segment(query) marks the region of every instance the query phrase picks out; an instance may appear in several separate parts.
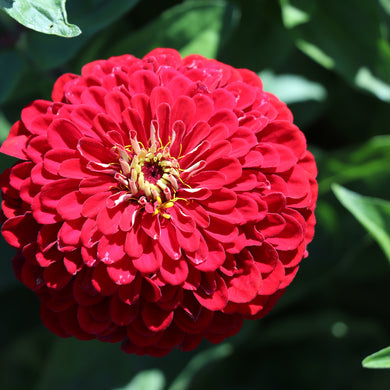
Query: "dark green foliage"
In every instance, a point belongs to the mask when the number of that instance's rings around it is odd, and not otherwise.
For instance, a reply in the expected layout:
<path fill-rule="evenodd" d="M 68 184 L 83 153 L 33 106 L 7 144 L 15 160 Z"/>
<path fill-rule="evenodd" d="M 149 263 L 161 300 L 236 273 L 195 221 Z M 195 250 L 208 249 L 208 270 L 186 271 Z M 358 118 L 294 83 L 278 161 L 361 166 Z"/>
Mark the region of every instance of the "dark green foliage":
<path fill-rule="evenodd" d="M 287 101 L 318 162 L 320 193 L 318 204 L 316 236 L 296 278 L 273 312 L 262 320 L 246 323 L 239 334 L 217 347 L 205 342 L 193 353 L 174 352 L 161 359 L 125 355 L 116 345 L 57 338 L 45 329 L 39 318 L 39 304 L 35 296 L 14 279 L 10 262 L 14 252 L 1 239 L 0 292 L 1 312 L 0 389 L 13 390 L 76 390 L 80 389 L 163 390 L 218 390 L 349 389 L 360 390 L 389 388 L 390 371 L 364 369 L 360 363 L 364 357 L 389 345 L 390 315 L 388 300 L 390 289 L 390 266 L 385 254 L 389 254 L 390 182 L 390 42 L 390 2 L 386 0 L 225 0 L 207 1 L 67 0 L 64 26 L 69 22 L 79 27 L 83 33 L 74 38 L 47 35 L 25 28 L 0 10 L 0 139 L 5 140 L 11 124 L 19 118 L 21 109 L 33 99 L 50 99 L 51 88 L 56 78 L 64 72 L 79 73 L 82 65 L 93 60 L 126 53 L 142 56 L 157 46 L 169 46 L 177 49 L 184 55 L 194 52 L 218 59 L 234 66 L 252 69 L 263 77 L 265 88 L 278 94 Z M 365 367 L 388 366 L 389 354 L 386 350 L 365 360 Z M 1 155 L 0 164 L 1 171 L 14 162 Z M 13 2 L 0 0 L 0 9 L 6 10 Z M 332 187 L 344 206 L 333 195 Z M 62 5 L 66 1 L 50 1 Z"/>

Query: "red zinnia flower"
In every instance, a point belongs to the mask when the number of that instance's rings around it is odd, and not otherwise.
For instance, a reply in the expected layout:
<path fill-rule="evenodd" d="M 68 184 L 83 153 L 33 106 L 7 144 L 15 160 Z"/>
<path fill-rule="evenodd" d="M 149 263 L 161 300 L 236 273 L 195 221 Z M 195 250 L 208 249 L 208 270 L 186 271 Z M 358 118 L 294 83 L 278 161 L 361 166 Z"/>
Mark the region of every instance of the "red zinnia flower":
<path fill-rule="evenodd" d="M 1 148 L 2 152 L 22 160 L 1 175 L 4 220 L 2 231 L 6 241 L 19 250 L 13 261 L 16 276 L 40 297 L 42 320 L 49 329 L 60 336 L 116 342 L 121 341 L 125 352 L 162 356 L 176 346 L 184 351 L 195 348 L 203 338 L 216 343 L 238 332 L 244 319 L 260 318 L 270 310 L 292 280 L 313 236 L 315 220 L 313 213 L 317 196 L 316 167 L 313 157 L 306 149 L 305 136 L 292 122 L 291 111 L 273 95 L 263 91 L 261 81 L 255 73 L 194 55 L 182 59 L 175 50 L 158 48 L 141 59 L 128 55 L 93 62 L 83 67 L 81 76 L 66 73 L 55 82 L 51 101 L 37 100 L 26 107 Z"/>

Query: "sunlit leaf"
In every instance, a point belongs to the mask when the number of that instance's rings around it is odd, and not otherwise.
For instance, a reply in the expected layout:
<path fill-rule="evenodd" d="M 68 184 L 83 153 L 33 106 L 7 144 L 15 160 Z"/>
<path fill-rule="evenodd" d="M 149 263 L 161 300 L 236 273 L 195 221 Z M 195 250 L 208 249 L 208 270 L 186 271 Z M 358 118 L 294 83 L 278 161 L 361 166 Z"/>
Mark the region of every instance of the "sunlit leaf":
<path fill-rule="evenodd" d="M 300 24 L 305 23 L 310 20 L 310 15 L 306 12 L 299 9 L 290 4 L 288 0 L 280 0 L 282 7 L 282 17 L 285 24 L 287 28 L 292 28 Z"/>
<path fill-rule="evenodd" d="M 363 367 L 368 368 L 375 368 L 379 369 L 384 368 L 390 368 L 390 347 L 388 347 L 381 350 L 366 357 L 362 362 Z"/>
<path fill-rule="evenodd" d="M 115 390 L 163 390 L 165 383 L 165 378 L 163 374 L 160 370 L 146 370 L 137 374 L 127 386 Z"/>
<path fill-rule="evenodd" d="M 6 139 L 9 133 L 9 131 L 11 127 L 11 125 L 5 117 L 4 115 L 0 110 L 0 144 Z"/>
<path fill-rule="evenodd" d="M 265 70 L 258 74 L 263 82 L 264 90 L 273 93 L 281 100 L 288 104 L 311 100 L 322 101 L 326 98 L 327 94 L 326 89 L 321 84 L 310 81 L 303 77 L 298 75 L 288 74 L 276 75 L 270 70 Z"/>
<path fill-rule="evenodd" d="M 363 196 L 355 192 L 349 190 L 337 184 L 332 184 L 332 190 L 342 205 L 353 214 L 355 218 L 359 221 L 377 242 L 380 246 L 390 262 L 390 201 L 386 201 L 381 199 Z"/>
<path fill-rule="evenodd" d="M 119 18 L 137 4 L 139 0 L 112 0 L 103 2 L 100 0 L 80 1 L 73 0 L 68 2 L 69 13 L 74 21 L 79 25 L 83 32 L 80 36 L 70 40 L 64 40 L 57 37 L 39 34 L 32 32 L 27 33 L 23 43 L 28 56 L 31 58 L 38 67 L 44 70 L 50 69 L 58 66 L 71 59 L 91 38 L 96 33 Z"/>
<path fill-rule="evenodd" d="M 73 37 L 78 35 L 82 32 L 78 26 L 68 23 L 65 5 L 66 0 L 0 0 L 0 9 L 4 10 L 9 15 L 23 25 L 31 29 L 48 34 L 58 35 L 64 37 Z"/>

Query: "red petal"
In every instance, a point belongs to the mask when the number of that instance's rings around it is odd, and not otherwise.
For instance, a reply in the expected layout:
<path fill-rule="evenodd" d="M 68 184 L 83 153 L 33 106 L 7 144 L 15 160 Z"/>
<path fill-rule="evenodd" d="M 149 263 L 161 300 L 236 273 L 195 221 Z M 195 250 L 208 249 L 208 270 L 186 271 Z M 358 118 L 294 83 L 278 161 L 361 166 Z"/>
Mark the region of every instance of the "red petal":
<path fill-rule="evenodd" d="M 25 149 L 27 142 L 30 137 L 30 133 L 29 132 L 22 123 L 23 122 L 19 121 L 12 126 L 9 134 L 7 139 L 3 142 L 0 148 L 0 152 L 20 159 L 27 159 L 26 152 L 25 154 Z"/>
<path fill-rule="evenodd" d="M 179 285 L 183 283 L 186 279 L 188 274 L 188 266 L 186 260 L 181 259 L 179 260 L 173 260 L 169 257 L 165 256 L 163 260 L 162 265 L 160 270 L 162 278 L 164 279 L 166 283 L 173 285 Z"/>
<path fill-rule="evenodd" d="M 229 301 L 240 303 L 249 302 L 256 297 L 262 281 L 261 275 L 258 269 L 254 264 L 253 259 L 249 252 L 244 250 L 240 255 L 236 255 L 237 265 L 238 272 L 227 280 L 227 285 L 229 297 Z"/>
<path fill-rule="evenodd" d="M 138 258 L 134 258 L 132 261 L 135 268 L 139 271 L 144 274 L 149 274 L 154 273 L 161 267 L 163 255 L 161 251 L 157 246 L 152 244 L 145 247 L 142 254 Z"/>
<path fill-rule="evenodd" d="M 47 132 L 48 138 L 49 143 L 53 149 L 60 148 L 75 150 L 78 142 L 82 135 L 79 129 L 70 121 L 62 118 L 59 118 L 54 120 L 48 128 Z"/>
<path fill-rule="evenodd" d="M 195 297 L 202 306 L 212 311 L 218 311 L 224 309 L 228 301 L 228 291 L 225 283 L 221 276 L 215 273 L 214 276 L 216 284 L 216 289 L 212 292 L 206 292 L 202 287 L 202 283 L 198 290 L 193 293 Z"/>
<path fill-rule="evenodd" d="M 267 125 L 259 134 L 261 141 L 266 142 L 277 144 L 281 144 L 291 149 L 298 158 L 302 158 L 305 153 L 306 149 L 306 141 L 304 135 L 298 128 L 298 127 L 285 121 L 275 121 Z"/>
<path fill-rule="evenodd" d="M 67 161 L 67 160 L 72 158 L 76 156 L 76 151 L 62 148 L 57 148 L 48 151 L 44 157 L 44 166 L 46 170 L 55 175 L 59 174 L 59 170 L 62 163 Z"/>
<path fill-rule="evenodd" d="M 174 228 L 169 221 L 165 226 L 161 228 L 161 234 L 159 240 L 160 245 L 164 250 L 168 256 L 175 260 L 180 259 L 181 255 L 181 250 L 176 236 L 176 232 Z"/>
<path fill-rule="evenodd" d="M 92 218 L 96 217 L 99 212 L 105 205 L 107 199 L 112 193 L 107 191 L 105 192 L 100 192 L 95 194 L 91 196 L 83 203 L 82 210 L 82 216 Z"/>
<path fill-rule="evenodd" d="M 122 93 L 116 90 L 112 90 L 107 93 L 104 99 L 105 103 L 105 107 L 107 114 L 111 116 L 117 123 L 120 123 L 122 119 L 122 113 L 130 104 L 130 100 Z"/>
<path fill-rule="evenodd" d="M 275 267 L 272 272 L 267 275 L 262 275 L 262 282 L 258 291 L 258 294 L 267 296 L 273 294 L 281 288 L 281 283 L 285 277 L 285 273 L 284 268 L 282 263 L 278 260 Z"/>
<path fill-rule="evenodd" d="M 134 267 L 130 259 L 126 257 L 122 260 L 115 263 L 107 267 L 107 272 L 110 277 L 116 284 L 121 285 L 127 285 L 133 282 L 135 278 L 137 271 Z"/>
<path fill-rule="evenodd" d="M 225 87 L 228 91 L 232 92 L 235 97 L 236 101 L 236 107 L 241 110 L 243 110 L 247 108 L 254 103 L 257 95 L 257 88 L 252 87 L 245 83 L 238 81 L 229 84 Z"/>
<path fill-rule="evenodd" d="M 97 253 L 99 260 L 106 264 L 112 264 L 122 259 L 125 255 L 124 246 L 125 238 L 124 234 L 116 234 L 107 238 L 104 234 L 98 242 Z"/>
<path fill-rule="evenodd" d="M 68 246 L 75 248 L 80 244 L 80 238 L 82 225 L 84 221 L 83 219 L 77 219 L 79 220 L 65 221 L 63 222 L 58 232 L 58 245 L 60 250 L 62 250 Z"/>
<path fill-rule="evenodd" d="M 81 217 L 81 210 L 84 202 L 87 197 L 86 195 L 82 194 L 78 191 L 74 191 L 67 194 L 60 199 L 57 205 L 57 210 L 58 212 L 64 220 L 73 220 Z"/>
<path fill-rule="evenodd" d="M 77 148 L 82 156 L 88 161 L 92 161 L 100 163 L 109 164 L 116 160 L 116 156 L 112 150 L 106 147 L 100 142 L 97 140 L 89 138 L 81 138 L 78 143 Z"/>
<path fill-rule="evenodd" d="M 139 70 L 130 75 L 129 86 L 133 91 L 135 93 L 144 93 L 149 96 L 152 90 L 159 85 L 159 80 L 158 76 L 154 73 L 150 71 L 146 70 Z"/>

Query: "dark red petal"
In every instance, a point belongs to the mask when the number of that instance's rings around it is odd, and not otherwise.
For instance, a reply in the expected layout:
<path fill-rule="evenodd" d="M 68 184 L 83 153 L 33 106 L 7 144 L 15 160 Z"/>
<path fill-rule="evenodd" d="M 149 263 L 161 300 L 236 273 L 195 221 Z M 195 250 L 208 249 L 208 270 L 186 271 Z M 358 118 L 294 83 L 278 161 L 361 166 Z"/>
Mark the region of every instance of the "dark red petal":
<path fill-rule="evenodd" d="M 102 263 L 99 263 L 94 269 L 92 276 L 92 285 L 98 292 L 104 296 L 108 296 L 113 294 L 117 290 L 118 286 L 112 281 L 107 272 L 106 266 Z"/>
<path fill-rule="evenodd" d="M 30 212 L 25 214 L 26 215 L 19 216 L 9 219 L 3 224 L 2 228 L 2 232 L 3 236 L 9 244 L 16 248 L 21 248 L 31 242 L 36 240 L 37 234 L 38 232 L 37 225 Z"/>
<path fill-rule="evenodd" d="M 124 326 L 128 325 L 131 321 L 135 319 L 138 314 L 138 305 L 134 304 L 135 305 L 128 305 L 124 303 L 121 299 L 117 297 L 116 293 L 111 299 L 110 308 L 110 312 L 112 319 L 116 324 L 120 326 Z"/>
<path fill-rule="evenodd" d="M 166 311 L 154 304 L 151 303 L 143 305 L 141 312 L 142 318 L 147 328 L 154 332 L 159 332 L 167 328 L 172 323 L 174 313 L 171 311 Z"/>
<path fill-rule="evenodd" d="M 72 274 L 68 273 L 64 265 L 62 261 L 57 261 L 48 266 L 44 271 L 43 275 L 46 283 L 48 287 L 55 289 L 60 289 L 64 288 L 67 283 L 69 283 L 72 278 Z"/>
<path fill-rule="evenodd" d="M 141 290 L 142 282 L 143 279 L 140 277 L 136 277 L 132 283 L 125 285 L 121 285 L 118 290 L 118 295 L 123 302 L 128 305 L 132 305 L 136 303 L 139 299 Z"/>

